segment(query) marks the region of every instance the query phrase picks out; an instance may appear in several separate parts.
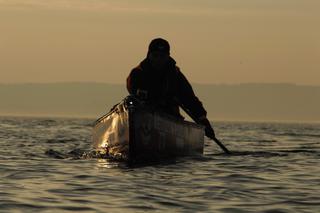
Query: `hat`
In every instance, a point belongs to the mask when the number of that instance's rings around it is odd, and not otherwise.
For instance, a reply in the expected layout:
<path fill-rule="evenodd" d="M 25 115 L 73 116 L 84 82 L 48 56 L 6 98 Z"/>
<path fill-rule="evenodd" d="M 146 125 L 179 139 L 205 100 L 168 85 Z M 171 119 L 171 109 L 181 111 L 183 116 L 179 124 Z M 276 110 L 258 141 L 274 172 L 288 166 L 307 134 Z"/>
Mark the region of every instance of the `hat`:
<path fill-rule="evenodd" d="M 168 42 L 168 41 L 165 40 L 161 38 L 157 38 L 153 40 L 152 40 L 150 44 L 149 45 L 148 51 L 150 52 L 154 51 L 158 51 L 162 52 L 167 53 L 169 54 L 170 52 L 170 46 Z"/>

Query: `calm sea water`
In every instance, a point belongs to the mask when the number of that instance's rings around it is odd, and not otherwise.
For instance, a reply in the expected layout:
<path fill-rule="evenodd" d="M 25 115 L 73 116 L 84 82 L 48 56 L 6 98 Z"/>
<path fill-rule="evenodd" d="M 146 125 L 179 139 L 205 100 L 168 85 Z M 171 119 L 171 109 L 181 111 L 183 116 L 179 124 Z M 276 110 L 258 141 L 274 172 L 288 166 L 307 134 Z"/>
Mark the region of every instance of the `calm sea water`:
<path fill-rule="evenodd" d="M 57 119 L 1 117 L 0 125 L 0 212 L 66 212 L 70 211 L 85 212 L 247 212 L 320 212 L 320 124 L 300 124 L 225 122 L 217 122 L 215 128 L 218 136 L 233 153 L 229 156 L 222 153 L 214 143 L 207 139 L 204 157 L 178 159 L 153 165 L 147 165 L 131 168 L 122 163 L 96 158 L 82 158 L 83 154 L 90 152 L 92 120 L 86 119 Z"/>

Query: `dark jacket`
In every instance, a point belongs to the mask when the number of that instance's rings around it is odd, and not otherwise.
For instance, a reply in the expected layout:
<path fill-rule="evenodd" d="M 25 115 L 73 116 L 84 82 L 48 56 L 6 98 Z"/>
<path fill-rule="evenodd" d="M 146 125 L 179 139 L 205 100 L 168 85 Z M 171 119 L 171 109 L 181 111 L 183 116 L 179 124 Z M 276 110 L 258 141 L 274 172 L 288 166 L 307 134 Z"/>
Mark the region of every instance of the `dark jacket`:
<path fill-rule="evenodd" d="M 165 68 L 160 72 L 152 69 L 150 62 L 146 59 L 141 62 L 139 66 L 133 69 L 127 79 L 127 88 L 130 94 L 135 95 L 142 91 L 147 96 L 147 100 L 153 105 L 166 112 L 177 117 L 181 117 L 179 110 L 179 106 L 187 110 L 196 118 L 205 117 L 207 113 L 199 99 L 196 97 L 190 84 L 177 66 L 174 59 L 170 58 L 170 59 Z"/>

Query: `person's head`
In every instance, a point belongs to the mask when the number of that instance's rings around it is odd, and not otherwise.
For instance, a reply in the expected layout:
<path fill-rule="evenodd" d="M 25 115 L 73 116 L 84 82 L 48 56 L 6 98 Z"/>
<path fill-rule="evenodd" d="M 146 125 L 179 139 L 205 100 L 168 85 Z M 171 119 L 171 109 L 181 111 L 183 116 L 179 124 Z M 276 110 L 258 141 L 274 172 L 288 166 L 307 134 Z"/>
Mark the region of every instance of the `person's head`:
<path fill-rule="evenodd" d="M 169 60 L 170 56 L 170 47 L 169 42 L 161 38 L 157 38 L 153 40 L 152 40 L 150 44 L 149 45 L 147 57 L 150 62 L 151 62 L 152 66 L 160 68 L 166 65 Z"/>

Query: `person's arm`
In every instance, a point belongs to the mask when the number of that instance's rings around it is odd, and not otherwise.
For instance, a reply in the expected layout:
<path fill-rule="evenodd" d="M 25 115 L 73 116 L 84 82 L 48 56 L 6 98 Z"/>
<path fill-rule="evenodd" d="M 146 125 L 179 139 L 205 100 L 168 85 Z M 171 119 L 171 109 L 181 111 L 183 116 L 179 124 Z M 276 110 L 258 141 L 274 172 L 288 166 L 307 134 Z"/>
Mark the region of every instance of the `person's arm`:
<path fill-rule="evenodd" d="M 207 113 L 198 97 L 195 95 L 191 85 L 186 78 L 181 72 L 177 67 L 177 78 L 178 80 L 177 97 L 180 107 L 185 110 L 188 115 L 197 123 L 205 126 L 205 133 L 207 137 L 211 138 L 215 138 L 215 134 L 213 129 L 208 119 L 207 118 Z"/>
<path fill-rule="evenodd" d="M 127 89 L 130 95 L 134 95 L 141 99 L 142 100 L 147 100 L 148 98 L 148 92 L 146 88 L 145 81 L 141 73 L 141 70 L 137 68 L 133 69 L 127 79 Z"/>
<path fill-rule="evenodd" d="M 139 77 L 137 72 L 139 71 L 137 69 L 133 69 L 130 73 L 128 77 L 127 76 L 126 84 L 128 92 L 132 95 L 136 95 L 137 90 L 139 83 Z"/>

